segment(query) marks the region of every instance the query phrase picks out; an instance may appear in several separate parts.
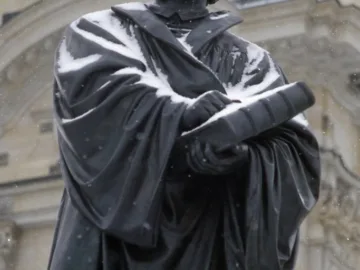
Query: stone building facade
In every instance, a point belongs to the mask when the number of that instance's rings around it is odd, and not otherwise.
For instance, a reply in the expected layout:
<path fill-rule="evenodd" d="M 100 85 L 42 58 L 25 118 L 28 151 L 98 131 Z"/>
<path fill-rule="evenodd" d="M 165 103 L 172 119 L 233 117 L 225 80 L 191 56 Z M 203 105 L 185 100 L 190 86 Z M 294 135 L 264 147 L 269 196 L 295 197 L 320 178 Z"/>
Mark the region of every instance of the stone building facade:
<path fill-rule="evenodd" d="M 310 0 L 247 0 L 237 0 L 229 1 L 221 0 L 213 9 L 229 9 L 240 13 L 246 21 L 233 29 L 234 33 L 258 43 L 270 51 L 284 69 L 290 80 L 304 80 L 314 89 L 317 99 L 317 105 L 307 112 L 310 123 L 321 145 L 323 167 L 321 200 L 302 227 L 301 250 L 299 256 L 297 270 L 342 270 L 359 269 L 360 261 L 360 28 L 360 1 Z M 0 33 L 0 270 L 39 270 L 46 269 L 57 213 L 63 186 L 57 162 L 58 158 L 56 142 L 53 134 L 51 101 L 53 54 L 63 30 L 68 23 L 83 14 L 105 8 L 122 0 L 5 0 L 0 3 L 1 26 Z"/>

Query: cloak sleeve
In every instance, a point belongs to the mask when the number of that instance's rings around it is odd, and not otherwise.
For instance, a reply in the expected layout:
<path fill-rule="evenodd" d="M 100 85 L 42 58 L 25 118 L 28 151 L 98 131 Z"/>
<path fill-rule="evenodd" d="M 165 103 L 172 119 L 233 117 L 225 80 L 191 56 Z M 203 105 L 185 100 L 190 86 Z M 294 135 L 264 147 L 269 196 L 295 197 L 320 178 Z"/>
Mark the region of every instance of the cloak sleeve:
<path fill-rule="evenodd" d="M 246 186 L 246 212 L 245 216 L 246 222 L 245 237 L 246 260 L 247 269 L 293 269 L 296 256 L 299 227 L 318 199 L 320 179 L 320 161 L 318 144 L 314 136 L 303 121 L 290 120 L 284 124 L 271 129 L 258 136 L 252 138 L 247 141 L 248 147 L 248 168 L 246 174 L 247 181 Z M 271 87 L 279 86 L 288 83 L 280 69 L 276 67 L 279 77 Z M 236 207 L 229 205 L 229 213 L 236 213 Z M 227 217 L 229 227 L 225 230 L 231 231 L 231 217 Z M 269 56 L 270 65 L 275 65 Z M 235 234 L 229 239 L 238 239 Z M 253 78 L 254 80 L 264 82 L 259 78 Z M 260 71 L 258 76 L 262 76 Z M 238 241 L 237 246 L 241 245 Z"/>
<path fill-rule="evenodd" d="M 66 189 L 75 207 L 98 228 L 125 241 L 142 246 L 151 246 L 155 245 L 159 217 L 161 210 L 163 188 L 162 177 L 172 147 L 176 138 L 179 134 L 179 122 L 188 100 L 174 93 L 167 83 L 152 73 L 143 57 L 138 43 L 134 35 L 134 31 L 140 31 L 127 22 L 121 23 L 113 18 L 109 10 L 85 16 L 71 24 L 67 30 L 56 54 L 54 99 L 55 115 L 62 166 Z"/>
<path fill-rule="evenodd" d="M 248 260 L 254 269 L 278 269 L 280 263 L 280 269 L 292 269 L 297 248 L 297 239 L 299 227 L 317 201 L 319 193 L 320 169 L 320 162 L 318 146 L 316 140 L 308 129 L 296 122 L 291 121 L 285 124 L 265 133 L 249 142 L 249 162 L 246 209 L 248 233 L 246 237 L 246 245 Z M 271 261 L 275 264 L 269 267 L 268 258 L 279 258 Z"/>

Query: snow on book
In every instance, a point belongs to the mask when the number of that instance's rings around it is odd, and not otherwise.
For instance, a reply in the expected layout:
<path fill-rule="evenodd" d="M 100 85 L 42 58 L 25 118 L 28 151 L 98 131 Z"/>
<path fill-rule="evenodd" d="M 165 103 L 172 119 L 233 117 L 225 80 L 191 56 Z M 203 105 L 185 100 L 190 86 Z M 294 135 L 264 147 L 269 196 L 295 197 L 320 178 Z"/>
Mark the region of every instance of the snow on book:
<path fill-rule="evenodd" d="M 202 142 L 208 142 L 217 149 L 225 149 L 230 146 L 248 139 L 287 121 L 291 119 L 310 107 L 315 103 L 315 98 L 312 92 L 304 82 L 296 82 L 267 91 L 247 98 L 240 103 L 235 103 L 231 104 L 213 116 L 207 121 L 198 127 L 188 132 L 183 133 L 179 140 L 179 144 L 187 144 L 196 139 Z"/>

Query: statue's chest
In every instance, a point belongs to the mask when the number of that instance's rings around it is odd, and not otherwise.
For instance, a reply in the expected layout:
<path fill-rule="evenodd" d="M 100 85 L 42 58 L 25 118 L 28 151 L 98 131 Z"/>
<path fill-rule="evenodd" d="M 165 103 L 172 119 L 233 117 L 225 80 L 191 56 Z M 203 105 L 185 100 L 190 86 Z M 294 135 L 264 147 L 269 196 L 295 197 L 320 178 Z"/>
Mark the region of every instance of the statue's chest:
<path fill-rule="evenodd" d="M 197 55 L 198 59 L 207 66 L 214 72 L 225 88 L 230 88 L 240 83 L 243 77 L 246 64 L 246 54 L 242 52 L 236 48 L 228 48 L 214 45 L 206 51 L 205 49 L 200 51 Z"/>

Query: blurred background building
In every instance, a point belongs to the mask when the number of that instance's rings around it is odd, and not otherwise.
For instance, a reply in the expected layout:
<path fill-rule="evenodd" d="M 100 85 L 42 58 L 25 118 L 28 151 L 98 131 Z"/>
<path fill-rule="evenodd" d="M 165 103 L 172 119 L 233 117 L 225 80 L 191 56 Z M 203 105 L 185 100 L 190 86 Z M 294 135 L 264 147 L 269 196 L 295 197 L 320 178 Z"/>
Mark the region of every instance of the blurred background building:
<path fill-rule="evenodd" d="M 340 270 L 360 269 L 360 31 L 360 0 L 235 0 L 231 1 L 221 0 L 213 9 L 228 9 L 241 14 L 246 21 L 232 30 L 236 34 L 255 42 L 266 48 L 282 66 L 291 81 L 304 80 L 313 88 L 317 98 L 317 105 L 307 112 L 310 123 L 321 145 L 323 165 L 321 200 L 302 227 L 301 246 L 297 270 Z M 52 71 L 54 52 L 66 24 L 85 13 L 106 8 L 122 0 L 0 0 L 0 7 L 0 270 L 41 270 L 46 269 L 57 213 L 63 187 L 58 165 L 58 156 L 52 121 Z"/>

